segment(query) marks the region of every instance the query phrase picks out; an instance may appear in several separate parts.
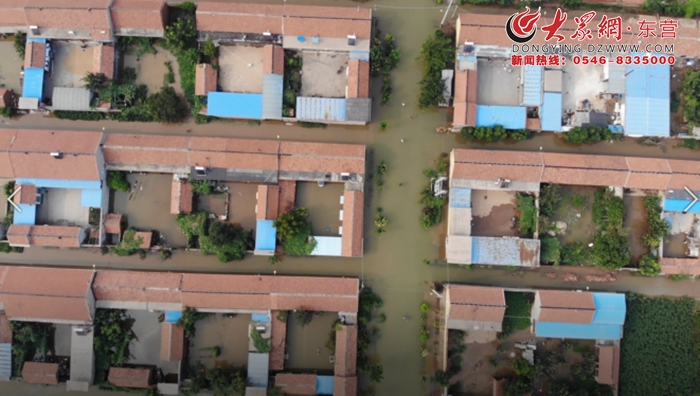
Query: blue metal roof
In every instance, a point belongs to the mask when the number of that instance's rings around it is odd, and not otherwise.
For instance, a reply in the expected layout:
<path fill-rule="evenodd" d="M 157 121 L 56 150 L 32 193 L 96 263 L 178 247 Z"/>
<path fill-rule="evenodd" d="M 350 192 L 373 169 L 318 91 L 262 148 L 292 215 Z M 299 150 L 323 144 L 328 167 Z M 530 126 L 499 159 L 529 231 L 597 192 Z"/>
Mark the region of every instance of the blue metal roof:
<path fill-rule="evenodd" d="M 352 60 L 357 59 L 366 61 L 370 61 L 370 56 L 369 51 L 350 51 L 349 55 L 349 59 Z"/>
<path fill-rule="evenodd" d="M 628 65 L 626 73 L 626 96 L 625 133 L 629 135 L 654 136 L 670 137 L 670 65 L 639 65 Z M 635 54 L 643 56 L 645 54 Z"/>
<path fill-rule="evenodd" d="M 472 237 L 472 248 L 471 253 L 472 264 L 515 266 L 534 266 L 539 260 L 539 240 L 515 238 L 483 237 Z M 523 250 L 532 252 L 531 257 L 525 261 L 523 259 Z"/>
<path fill-rule="evenodd" d="M 20 178 L 16 180 L 16 184 L 33 184 L 37 187 L 52 188 L 75 189 L 101 189 L 102 185 L 102 181 L 93 181 L 71 180 L 49 179 Z"/>
<path fill-rule="evenodd" d="M 248 375 L 247 379 L 251 386 L 267 388 L 269 377 L 269 353 L 259 353 L 249 352 L 248 357 Z"/>
<path fill-rule="evenodd" d="M 541 120 L 541 131 L 561 132 L 562 128 L 562 93 L 557 93 L 545 92 L 543 105 L 541 107 L 541 112 L 540 116 Z"/>
<path fill-rule="evenodd" d="M 536 336 L 544 338 L 586 339 L 591 340 L 620 340 L 622 337 L 622 325 L 596 324 L 577 324 L 553 322 L 537 322 L 535 328 Z"/>
<path fill-rule="evenodd" d="M 180 319 L 182 316 L 182 312 L 180 311 L 166 311 L 165 314 L 165 322 L 168 323 L 177 323 Z"/>
<path fill-rule="evenodd" d="M 314 256 L 341 256 L 342 252 L 342 237 L 315 236 L 316 246 L 310 255 Z"/>
<path fill-rule="evenodd" d="M 682 212 L 692 201 L 688 200 L 672 198 L 666 198 L 664 204 L 664 211 L 669 212 Z M 700 213 L 700 203 L 696 203 L 690 208 L 688 212 L 693 213 Z"/>
<path fill-rule="evenodd" d="M 544 68 L 541 66 L 525 66 L 523 69 L 523 99 L 522 104 L 525 106 L 538 106 L 542 104 L 543 78 L 543 74 Z"/>
<path fill-rule="evenodd" d="M 594 324 L 604 324 L 623 325 L 625 321 L 626 307 L 625 295 L 618 293 L 593 293 L 593 297 L 596 309 L 592 322 Z"/>
<path fill-rule="evenodd" d="M 43 92 L 44 74 L 45 72 L 43 68 L 26 68 L 24 71 L 24 78 L 22 92 L 22 96 L 28 98 L 35 98 L 39 100 L 40 103 L 43 99 Z"/>
<path fill-rule="evenodd" d="M 334 388 L 334 376 L 322 376 L 318 375 L 317 378 L 317 386 L 316 395 L 332 395 Z"/>
<path fill-rule="evenodd" d="M 46 43 L 47 41 L 47 39 L 45 38 L 27 38 L 27 41 L 30 42 Z"/>
<path fill-rule="evenodd" d="M 471 208 L 471 189 L 467 188 L 451 188 L 450 191 L 450 195 L 449 200 L 451 208 Z"/>
<path fill-rule="evenodd" d="M 266 314 L 260 314 L 252 313 L 251 318 L 252 322 L 261 323 L 269 323 L 270 321 L 270 316 Z"/>
<path fill-rule="evenodd" d="M 255 93 L 210 92 L 209 91 L 207 102 L 207 115 L 212 116 L 226 118 L 262 119 L 263 107 L 263 95 Z"/>
<path fill-rule="evenodd" d="M 16 205 L 19 207 L 21 211 L 14 210 L 13 224 L 24 225 L 35 225 L 36 219 L 36 213 L 37 205 L 21 204 Z"/>
<path fill-rule="evenodd" d="M 263 91 L 262 114 L 262 119 L 282 119 L 283 97 L 283 75 L 268 74 L 263 76 Z"/>
<path fill-rule="evenodd" d="M 89 207 L 102 208 L 102 197 L 103 197 L 101 189 L 83 189 L 81 192 L 81 207 Z"/>
<path fill-rule="evenodd" d="M 255 250 L 266 251 L 274 251 L 276 248 L 276 230 L 273 225 L 274 221 L 272 220 L 257 220 L 255 246 Z"/>
<path fill-rule="evenodd" d="M 346 99 L 329 98 L 307 97 L 297 97 L 296 110 L 296 119 L 303 121 L 326 122 L 341 122 L 346 121 Z"/>
<path fill-rule="evenodd" d="M 489 106 L 479 105 L 477 106 L 476 125 L 478 127 L 492 127 L 500 125 L 507 129 L 512 129 L 516 130 L 525 128 L 526 124 L 526 107 L 510 106 Z"/>

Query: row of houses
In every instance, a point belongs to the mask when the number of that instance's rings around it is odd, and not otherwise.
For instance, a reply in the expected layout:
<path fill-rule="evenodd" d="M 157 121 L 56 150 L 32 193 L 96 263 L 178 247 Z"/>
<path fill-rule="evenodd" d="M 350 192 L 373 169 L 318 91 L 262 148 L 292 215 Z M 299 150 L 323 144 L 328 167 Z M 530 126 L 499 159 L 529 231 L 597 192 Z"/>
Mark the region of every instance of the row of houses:
<path fill-rule="evenodd" d="M 700 209 L 695 198 L 700 190 L 700 162 L 693 160 L 684 160 L 598 155 L 566 154 L 542 152 L 500 151 L 497 156 L 494 151 L 474 149 L 454 149 L 450 156 L 450 196 L 448 210 L 448 234 L 446 240 L 446 257 L 448 262 L 462 264 L 512 265 L 528 267 L 539 266 L 539 241 L 514 237 L 486 237 L 472 236 L 472 213 L 474 201 L 472 195 L 478 192 L 512 194 L 516 192 L 539 196 L 540 184 L 545 183 L 580 186 L 607 187 L 614 189 L 621 197 L 624 190 L 637 190 L 643 192 L 655 192 L 662 196 L 663 215 L 667 222 L 683 224 L 689 228 L 697 224 L 695 217 Z M 673 274 L 682 273 L 693 275 L 700 274 L 697 249 L 688 252 L 688 257 L 661 257 L 660 264 L 663 273 Z M 695 234 L 685 229 L 687 234 Z"/>
<path fill-rule="evenodd" d="M 178 313 L 187 307 L 210 313 L 245 313 L 271 320 L 271 351 L 264 356 L 263 386 L 256 386 L 254 378 L 246 394 L 255 395 L 267 387 L 268 371 L 278 372 L 284 370 L 286 325 L 276 319 L 278 311 L 303 309 L 309 311 L 330 312 L 337 313 L 344 323 L 337 329 L 336 344 L 335 376 L 323 379 L 330 392 L 320 394 L 351 395 L 357 394 L 357 330 L 355 317 L 358 309 L 359 283 L 358 279 L 240 275 L 212 275 L 179 273 L 37 268 L 33 267 L 0 267 L 0 321 L 22 321 L 72 325 L 70 366 L 67 386 L 69 390 L 87 390 L 94 380 L 93 324 L 97 308 L 162 311 L 166 313 L 161 332 L 161 361 L 180 361 L 186 356 L 188 347 L 181 327 L 176 325 Z M 118 386 L 142 388 L 156 385 L 151 368 L 114 368 L 109 371 L 109 382 Z M 56 385 L 58 365 L 53 363 L 33 363 L 24 367 L 25 381 Z M 178 394 L 179 372 L 177 381 L 157 384 L 159 390 L 167 394 Z M 11 343 L 11 330 L 8 337 L 8 326 L 0 326 L 0 341 Z M 36 279 L 54 279 L 50 284 L 37 283 Z"/>
<path fill-rule="evenodd" d="M 344 183 L 342 234 L 330 241 L 336 248 L 330 253 L 340 256 L 360 257 L 363 251 L 364 184 L 366 148 L 360 145 L 191 137 L 161 136 L 42 130 L 4 130 L 0 131 L 0 178 L 16 180 L 15 209 L 13 224 L 6 232 L 11 245 L 26 246 L 80 247 L 85 241 L 86 235 L 90 234 L 91 244 L 101 244 L 110 230 L 105 227 L 110 192 L 106 182 L 107 171 L 148 172 L 173 174 L 173 186 L 171 192 L 171 212 L 175 214 L 191 213 L 193 206 L 193 192 L 188 180 L 254 182 L 261 186 L 258 195 L 258 223 L 272 229 L 272 222 L 280 212 L 280 201 L 290 194 L 293 198 L 297 180 L 327 183 Z M 99 228 L 86 232 L 87 208 L 97 208 L 102 212 Z M 261 249 L 271 255 L 275 251 L 274 244 Z M 52 197 L 66 203 L 51 207 Z M 117 226 L 122 222 L 112 218 L 108 223 Z M 60 225 L 55 219 L 68 219 Z"/>
<path fill-rule="evenodd" d="M 597 363 L 594 377 L 599 383 L 617 387 L 619 379 L 620 348 L 626 312 L 625 294 L 575 291 L 541 290 L 534 290 L 534 301 L 530 316 L 532 333 L 537 338 L 595 340 Z M 501 288 L 460 285 L 447 285 L 441 303 L 444 307 L 446 327 L 444 331 L 444 337 L 450 329 L 470 332 L 501 332 L 506 309 L 505 290 Z"/>

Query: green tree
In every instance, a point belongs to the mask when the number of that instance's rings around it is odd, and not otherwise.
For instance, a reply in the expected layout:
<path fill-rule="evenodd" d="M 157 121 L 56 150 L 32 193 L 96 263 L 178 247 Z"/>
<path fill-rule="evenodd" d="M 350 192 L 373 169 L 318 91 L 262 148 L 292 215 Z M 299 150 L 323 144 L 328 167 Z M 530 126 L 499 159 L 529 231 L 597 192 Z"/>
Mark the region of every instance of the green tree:
<path fill-rule="evenodd" d="M 450 380 L 451 376 L 449 373 L 442 370 L 437 370 L 433 375 L 431 379 L 432 382 L 437 384 L 441 387 L 446 389 L 449 385 Z"/>
<path fill-rule="evenodd" d="M 376 383 L 380 383 L 383 379 L 383 366 L 379 364 L 369 365 L 369 376 L 371 381 Z"/>
<path fill-rule="evenodd" d="M 26 43 L 27 37 L 26 33 L 19 31 L 15 33 L 14 38 L 13 45 L 15 50 L 17 54 L 21 59 L 25 59 Z"/>
<path fill-rule="evenodd" d="M 110 189 L 123 192 L 128 193 L 130 189 L 130 184 L 127 179 L 126 172 L 122 171 L 107 171 L 107 184 Z"/>
<path fill-rule="evenodd" d="M 640 274 L 644 276 L 657 276 L 660 272 L 660 268 L 658 262 L 658 258 L 651 254 L 646 254 L 641 257 L 639 266 L 640 270 Z"/>
<path fill-rule="evenodd" d="M 15 189 L 15 182 L 16 181 L 12 180 L 4 184 L 3 189 L 4 194 L 7 198 L 8 197 L 14 193 Z"/>
<path fill-rule="evenodd" d="M 87 72 L 85 76 L 80 80 L 85 83 L 84 88 L 94 91 L 98 91 L 105 86 L 109 78 L 105 74 L 101 73 L 97 73 Z"/>
<path fill-rule="evenodd" d="M 594 126 L 589 126 L 585 127 L 575 127 L 568 131 L 563 133 L 565 141 L 569 143 L 576 144 L 591 143 L 610 140 L 613 139 L 621 139 L 624 135 L 620 133 L 613 133 L 608 127 Z"/>
<path fill-rule="evenodd" d="M 271 349 L 270 343 L 270 339 L 263 338 L 261 334 L 253 327 L 250 334 L 253 341 L 253 344 L 256 350 L 260 353 L 269 353 Z"/>
<path fill-rule="evenodd" d="M 189 182 L 193 187 L 193 192 L 196 194 L 205 195 L 209 195 L 213 193 L 212 187 L 209 181 L 207 180 L 198 180 L 190 179 Z"/>
<path fill-rule="evenodd" d="M 297 322 L 300 326 L 305 327 L 309 324 L 310 324 L 313 319 L 313 313 L 312 311 L 308 311 L 304 309 L 299 309 L 294 312 L 294 317 Z"/>
<path fill-rule="evenodd" d="M 166 28 L 165 36 L 166 40 L 166 47 L 177 54 L 179 52 L 196 46 L 197 32 L 195 18 L 195 14 L 196 6 L 190 2 L 179 4 L 180 11 L 178 17 L 169 25 Z"/>
<path fill-rule="evenodd" d="M 171 123 L 177 123 L 182 121 L 185 117 L 189 115 L 189 111 L 187 106 L 173 88 L 169 86 L 162 87 L 160 92 L 151 94 L 146 101 L 145 106 L 146 110 L 153 118 L 156 122 Z"/>
<path fill-rule="evenodd" d="M 210 224 L 208 231 L 208 235 L 200 235 L 199 242 L 202 253 L 207 254 L 216 254 L 220 262 L 224 263 L 234 260 L 243 260 L 247 252 L 247 245 L 250 233 L 246 231 L 238 224 L 234 224 L 215 221 Z"/>
<path fill-rule="evenodd" d="M 561 260 L 561 245 L 557 237 L 546 236 L 541 239 L 540 248 L 540 261 L 543 263 L 550 263 L 554 265 L 558 265 Z"/>
<path fill-rule="evenodd" d="M 561 253 L 561 263 L 567 265 L 586 265 L 590 264 L 591 256 L 591 252 L 587 248 L 585 244 L 581 242 L 574 242 L 563 246 Z"/>
<path fill-rule="evenodd" d="M 532 392 L 532 384 L 530 379 L 526 377 L 519 376 L 512 378 L 508 378 L 504 386 L 503 390 L 505 396 L 523 396 Z"/>
<path fill-rule="evenodd" d="M 519 227 L 521 235 L 528 236 L 533 234 L 535 230 L 537 221 L 537 209 L 534 196 L 525 194 L 518 193 L 516 196 L 517 206 L 517 210 L 520 214 L 519 221 Z"/>
<path fill-rule="evenodd" d="M 217 58 L 219 54 L 219 49 L 217 45 L 213 42 L 211 38 L 207 38 L 206 42 L 204 44 L 203 50 L 203 54 L 209 58 L 210 60 L 213 59 Z"/>
<path fill-rule="evenodd" d="M 418 101 L 418 107 L 423 108 L 434 105 L 438 105 L 443 99 L 445 87 L 441 74 L 443 69 L 446 69 L 450 63 L 454 62 L 455 53 L 455 49 L 452 38 L 446 36 L 444 32 L 440 30 L 436 30 L 433 34 L 428 37 L 421 47 L 421 54 L 419 58 L 425 63 L 424 70 L 424 77 L 419 83 L 421 89 Z"/>
<path fill-rule="evenodd" d="M 283 213 L 279 215 L 277 219 L 274 221 L 273 225 L 277 232 L 277 238 L 283 242 L 303 232 L 307 228 L 308 224 L 307 219 L 309 215 L 305 207 L 298 207 Z"/>
<path fill-rule="evenodd" d="M 525 358 L 519 357 L 512 362 L 512 367 L 516 375 L 526 377 L 531 379 L 534 378 L 537 373 L 537 368 L 529 363 Z"/>
<path fill-rule="evenodd" d="M 549 216 L 553 214 L 562 198 L 560 194 L 559 195 L 560 186 L 556 184 L 543 184 L 540 189 L 540 195 L 539 200 L 540 214 L 547 216 Z"/>

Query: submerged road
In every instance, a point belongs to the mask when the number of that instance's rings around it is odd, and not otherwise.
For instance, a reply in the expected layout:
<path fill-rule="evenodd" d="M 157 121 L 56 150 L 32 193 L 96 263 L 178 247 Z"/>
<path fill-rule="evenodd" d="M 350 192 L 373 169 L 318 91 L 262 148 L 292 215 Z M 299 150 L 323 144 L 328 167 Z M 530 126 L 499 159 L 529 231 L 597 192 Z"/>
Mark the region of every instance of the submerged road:
<path fill-rule="evenodd" d="M 700 291 L 692 281 L 673 282 L 664 278 L 642 278 L 626 272 L 616 274 L 617 282 L 605 284 L 563 283 L 546 278 L 548 272 L 576 272 L 582 280 L 588 274 L 602 272 L 592 268 L 569 268 L 528 270 L 516 273 L 500 269 L 466 269 L 458 266 L 424 265 L 423 260 L 437 260 L 444 235 L 444 225 L 427 231 L 421 228 L 418 194 L 427 181 L 422 172 L 434 166 L 440 154 L 457 147 L 476 147 L 500 150 L 520 150 L 591 153 L 691 159 L 699 157 L 697 152 L 675 147 L 676 142 L 666 141 L 658 146 L 645 146 L 635 140 L 572 147 L 553 134 L 541 134 L 527 141 L 483 144 L 464 142 L 457 136 L 436 134 L 435 127 L 447 125 L 451 117 L 446 110 L 418 110 L 416 103 L 423 65 L 417 60 L 421 44 L 443 17 L 444 7 L 432 7 L 424 0 L 385 0 L 376 2 L 376 17 L 381 31 L 395 36 L 403 57 L 392 75 L 393 100 L 383 108 L 375 99 L 372 124 L 366 127 L 346 127 L 330 126 L 325 129 L 308 129 L 276 123 L 267 123 L 257 126 L 242 122 L 217 122 L 199 126 L 191 122 L 176 126 L 136 123 L 68 121 L 36 115 L 2 121 L 1 128 L 81 130 L 103 130 L 107 133 L 135 133 L 209 136 L 366 144 L 370 164 L 385 160 L 388 165 L 385 190 L 377 191 L 370 180 L 367 186 L 365 221 L 365 253 L 363 259 L 319 258 L 287 258 L 273 267 L 264 257 L 248 257 L 244 261 L 220 264 L 215 257 L 192 252 L 176 251 L 171 260 L 161 261 L 159 255 L 152 254 L 142 261 L 137 256 L 125 258 L 89 250 L 28 249 L 24 254 L 0 254 L 0 262 L 12 264 L 196 272 L 359 277 L 383 297 L 387 322 L 379 325 L 381 335 L 371 352 L 381 359 L 384 369 L 384 380 L 376 386 L 376 395 L 423 395 L 430 389 L 421 381 L 426 362 L 420 356 L 420 324 L 417 320 L 403 321 L 403 315 L 418 317 L 423 294 L 432 282 L 447 282 L 534 288 L 552 288 L 630 291 L 652 294 L 685 295 L 700 297 Z M 64 395 L 65 390 L 0 383 L 0 395 Z M 389 222 L 386 233 L 380 237 L 375 234 L 372 220 L 378 207 L 382 207 Z M 328 0 L 291 0 L 286 3 L 344 6 L 359 6 L 356 2 Z M 373 82 L 373 97 L 378 99 L 381 82 L 377 78 Z M 387 131 L 378 131 L 379 120 L 388 122 Z M 447 20 L 452 20 L 454 15 L 451 11 Z M 374 6 L 375 2 L 360 5 Z"/>

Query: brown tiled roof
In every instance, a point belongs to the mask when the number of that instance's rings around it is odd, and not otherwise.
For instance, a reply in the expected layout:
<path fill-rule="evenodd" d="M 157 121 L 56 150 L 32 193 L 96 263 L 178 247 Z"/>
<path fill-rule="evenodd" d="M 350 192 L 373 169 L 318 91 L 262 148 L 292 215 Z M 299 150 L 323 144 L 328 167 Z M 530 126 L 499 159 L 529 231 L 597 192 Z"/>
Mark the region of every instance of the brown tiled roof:
<path fill-rule="evenodd" d="M 316 395 L 317 378 L 317 374 L 302 374 L 280 373 L 275 376 L 275 386 L 280 386 L 285 393 L 296 395 Z"/>
<path fill-rule="evenodd" d="M 97 132 L 82 132 L 64 131 L 56 132 L 49 130 L 8 130 L 0 134 L 0 151 L 6 151 L 6 153 L 0 153 L 0 169 L 9 158 L 9 169 L 14 170 L 11 177 L 18 178 L 64 179 L 73 180 L 100 180 L 100 171 L 97 164 L 96 153 L 99 147 L 102 134 Z M 63 157 L 59 159 L 51 156 L 51 152 L 61 152 Z"/>
<path fill-rule="evenodd" d="M 253 33 L 261 34 L 268 31 L 273 34 L 282 34 L 283 29 L 282 16 L 283 5 L 259 4 L 243 4 L 215 2 L 199 2 L 196 13 L 197 27 L 198 31 L 211 32 L 230 32 Z"/>
<path fill-rule="evenodd" d="M 22 27 L 27 25 L 26 18 L 24 11 L 24 5 L 26 4 L 26 0 L 0 0 L 0 27 Z"/>
<path fill-rule="evenodd" d="M 347 98 L 370 98 L 370 66 L 368 61 L 354 59 L 348 62 L 348 84 Z"/>
<path fill-rule="evenodd" d="M 508 47 L 513 44 L 503 30 L 509 15 L 505 14 L 501 15 L 470 13 L 461 13 L 458 21 L 461 25 L 458 45 L 468 41 L 484 45 L 495 45 Z M 700 32 L 696 21 L 689 19 L 687 24 L 682 23 L 676 31 L 676 40 L 661 39 L 659 34 L 654 38 L 644 39 L 641 44 L 674 44 L 674 54 L 695 57 L 700 56 L 700 48 L 697 43 Z M 622 15 L 622 39 L 618 42 L 612 37 L 608 39 L 604 37 L 596 39 L 602 44 L 639 44 L 638 33 L 638 22 L 643 19 L 656 22 L 667 17 L 658 17 L 647 15 L 629 15 Z M 571 14 L 557 32 L 565 37 L 561 44 L 577 44 L 569 37 L 576 31 L 576 23 Z M 588 24 L 594 38 L 599 36 L 597 27 L 603 14 L 599 12 L 593 21 Z M 537 25 L 541 27 L 552 23 L 554 14 L 542 15 Z M 538 31 L 535 36 L 528 44 L 544 44 L 545 35 L 543 31 Z M 552 40 L 549 44 L 556 44 L 556 40 Z M 627 26 L 632 27 L 629 31 L 625 30 Z"/>
<path fill-rule="evenodd" d="M 563 291 L 551 290 L 540 290 L 538 293 L 540 301 L 541 309 L 539 317 L 534 319 L 543 322 L 556 322 L 586 324 L 591 323 L 595 312 L 595 306 L 592 293 L 586 292 Z"/>
<path fill-rule="evenodd" d="M 32 226 L 28 225 L 11 224 L 6 233 L 6 236 L 10 245 L 17 246 L 29 246 L 30 244 L 29 233 Z"/>
<path fill-rule="evenodd" d="M 273 220 L 277 219 L 279 212 L 279 187 L 270 185 L 259 185 L 257 192 L 257 208 L 256 219 L 261 220 Z"/>
<path fill-rule="evenodd" d="M 82 231 L 81 227 L 43 225 L 36 226 L 19 225 L 14 224 L 9 227 L 7 234 L 8 239 L 11 245 L 26 246 L 65 247 L 80 247 L 81 241 L 78 239 Z"/>
<path fill-rule="evenodd" d="M 166 22 L 167 11 L 167 7 L 164 0 L 114 0 L 110 8 L 113 26 L 116 30 L 123 29 L 133 29 L 155 31 L 164 31 Z"/>
<path fill-rule="evenodd" d="M 541 130 L 541 119 L 539 118 L 527 118 L 526 120 L 526 124 L 525 129 L 532 131 L 537 131 Z"/>
<path fill-rule="evenodd" d="M 357 325 L 341 325 L 340 330 L 336 330 L 335 360 L 334 371 L 334 376 L 345 377 L 352 377 L 356 376 L 357 350 Z"/>
<path fill-rule="evenodd" d="M 115 53 L 115 49 L 113 45 L 101 44 L 97 44 L 93 49 L 93 73 L 103 73 L 106 77 L 110 79 L 114 78 Z"/>
<path fill-rule="evenodd" d="M 13 92 L 12 89 L 0 88 L 0 108 L 8 107 L 12 105 Z"/>
<path fill-rule="evenodd" d="M 9 319 L 5 313 L 0 313 L 0 343 L 12 343 L 13 339 L 12 331 Z"/>
<path fill-rule="evenodd" d="M 58 378 L 59 364 L 54 363 L 33 362 L 29 361 L 24 363 L 22 370 L 22 380 L 27 383 L 51 385 L 58 385 Z"/>
<path fill-rule="evenodd" d="M 284 50 L 282 46 L 269 44 L 264 46 L 263 69 L 263 74 L 271 74 L 284 75 Z"/>
<path fill-rule="evenodd" d="M 25 69 L 28 68 L 38 68 L 43 69 L 44 67 L 46 56 L 46 43 L 43 43 L 31 41 L 26 41 L 24 64 Z"/>
<path fill-rule="evenodd" d="M 54 297 L 34 295 L 4 294 L 0 293 L 0 299 L 2 300 L 6 313 L 11 320 L 22 318 L 34 321 L 44 320 L 53 321 L 66 321 L 88 323 L 92 321 L 90 308 L 85 298 L 63 297 Z"/>
<path fill-rule="evenodd" d="M 198 64 L 196 70 L 196 76 L 195 95 L 202 96 L 206 96 L 210 92 L 217 92 L 217 83 L 218 73 L 216 69 L 209 64 Z"/>
<path fill-rule="evenodd" d="M 124 222 L 124 215 L 122 214 L 108 213 L 105 217 L 103 222 L 105 233 L 112 234 L 117 234 L 121 235 L 123 222 Z"/>
<path fill-rule="evenodd" d="M 598 363 L 597 378 L 598 383 L 608 385 L 615 386 L 618 384 L 620 363 L 620 347 L 611 345 L 597 345 L 597 359 Z"/>
<path fill-rule="evenodd" d="M 361 257 L 363 253 L 363 225 L 364 203 L 364 195 L 362 191 L 352 190 L 345 190 L 344 194 L 343 215 L 342 225 L 343 229 L 342 238 L 342 255 L 348 257 Z"/>
<path fill-rule="evenodd" d="M 112 367 L 109 369 L 108 382 L 117 386 L 131 388 L 149 388 L 153 381 L 153 368 L 134 368 Z"/>
<path fill-rule="evenodd" d="M 109 40 L 111 37 L 110 20 L 109 11 L 105 8 L 100 8 L 96 5 L 92 5 L 85 8 L 65 8 L 58 4 L 32 7 L 28 4 L 25 8 L 26 21 L 29 26 L 37 26 L 41 29 L 49 28 L 67 30 L 89 30 L 91 34 L 91 38 L 97 40 Z"/>
<path fill-rule="evenodd" d="M 193 191 L 193 186 L 187 181 L 174 179 L 171 188 L 171 214 L 188 214 L 192 212 L 193 208 L 193 202 L 194 198 Z"/>
<path fill-rule="evenodd" d="M 152 242 L 153 232 L 151 231 L 140 231 L 135 233 L 134 237 L 135 241 L 142 237 L 142 242 L 139 246 L 139 248 L 144 249 L 148 249 L 152 246 Z"/>
<path fill-rule="evenodd" d="M 16 188 L 17 189 L 21 188 L 21 190 L 15 195 L 13 199 L 15 203 L 20 204 L 28 204 L 32 205 L 36 204 L 36 199 L 37 189 L 35 185 L 31 184 L 23 184 L 21 185 L 17 185 Z"/>
<path fill-rule="evenodd" d="M 502 322 L 506 308 L 504 290 L 500 288 L 496 288 L 473 286 L 451 285 L 448 290 L 450 304 L 449 319 L 495 322 Z"/>
<path fill-rule="evenodd" d="M 504 178 L 519 181 L 597 186 L 616 186 L 643 189 L 678 189 L 686 186 L 692 189 L 700 189 L 700 162 L 691 160 L 672 160 L 649 158 L 570 154 L 527 152 L 504 150 L 500 151 L 461 149 L 455 149 L 453 153 L 455 160 L 453 178 L 460 179 L 493 180 Z"/>
<path fill-rule="evenodd" d="M 176 324 L 162 322 L 161 343 L 161 360 L 168 361 L 178 361 L 183 360 L 184 356 L 185 339 L 184 336 L 184 328 Z"/>
<path fill-rule="evenodd" d="M 700 258 L 661 258 L 659 261 L 659 265 L 662 274 L 671 275 L 675 274 L 696 275 L 700 275 Z"/>
<path fill-rule="evenodd" d="M 270 371 L 281 371 L 284 369 L 285 357 L 286 335 L 287 331 L 287 324 L 278 319 L 277 317 L 280 311 L 271 311 L 271 330 L 270 347 L 271 345 L 269 367 Z"/>
<path fill-rule="evenodd" d="M 69 269 L 41 268 L 24 267 L 8 267 L 6 274 L 0 288 L 0 293 L 5 294 L 31 294 L 62 297 L 79 297 L 83 298 L 87 295 L 93 276 L 93 270 Z M 36 279 L 50 279 L 52 282 L 37 282 Z"/>
<path fill-rule="evenodd" d="M 372 12 L 370 8 L 304 6 L 260 4 L 244 4 L 209 2 L 199 2 L 197 9 L 197 27 L 199 31 L 208 32 L 232 32 L 261 34 L 268 31 L 273 34 L 283 34 L 289 36 L 316 36 L 334 38 L 345 38 L 349 35 L 355 34 L 358 39 L 371 39 L 371 18 Z"/>
<path fill-rule="evenodd" d="M 296 277 L 233 275 L 183 274 L 182 289 L 182 306 L 218 309 L 236 308 L 243 309 L 274 309 L 284 310 L 303 309 L 315 311 L 341 312 L 339 311 L 357 312 L 359 283 L 357 279 Z"/>
<path fill-rule="evenodd" d="M 356 396 L 358 392 L 357 381 L 357 377 L 344 377 L 334 376 L 334 385 L 333 396 Z"/>
<path fill-rule="evenodd" d="M 123 302 L 128 301 L 158 303 L 180 303 L 182 298 L 180 290 L 183 274 L 179 273 L 153 272 L 123 271 L 102 270 L 97 272 L 92 287 L 96 299 L 104 301 L 118 301 Z"/>
<path fill-rule="evenodd" d="M 476 121 L 477 103 L 469 103 L 463 102 L 461 103 L 455 103 L 454 105 L 453 126 L 461 127 L 464 126 L 472 126 L 472 127 L 476 125 Z"/>

